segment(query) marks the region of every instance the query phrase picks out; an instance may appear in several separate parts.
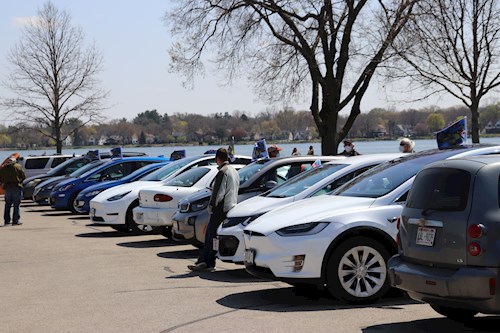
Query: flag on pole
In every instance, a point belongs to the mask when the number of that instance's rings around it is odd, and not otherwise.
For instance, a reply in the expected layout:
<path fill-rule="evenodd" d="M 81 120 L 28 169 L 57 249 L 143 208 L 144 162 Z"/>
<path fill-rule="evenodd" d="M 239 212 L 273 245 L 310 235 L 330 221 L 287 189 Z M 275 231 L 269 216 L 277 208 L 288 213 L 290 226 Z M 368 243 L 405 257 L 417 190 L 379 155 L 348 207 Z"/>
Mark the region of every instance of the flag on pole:
<path fill-rule="evenodd" d="M 318 158 L 312 165 L 311 167 L 314 168 L 321 166 L 321 160 Z"/>
<path fill-rule="evenodd" d="M 99 150 L 90 150 L 86 153 L 85 157 L 91 160 L 100 160 L 100 157 Z"/>
<path fill-rule="evenodd" d="M 444 149 L 460 145 L 467 143 L 467 124 L 466 117 L 463 118 L 452 124 L 440 131 L 436 132 L 437 145 L 439 149 Z"/>
<path fill-rule="evenodd" d="M 235 160 L 234 153 L 235 155 L 234 142 L 234 137 L 232 137 L 228 149 L 228 156 L 231 163 L 233 163 Z"/>
<path fill-rule="evenodd" d="M 267 149 L 267 145 L 265 139 L 261 139 L 254 144 L 254 147 L 252 155 L 252 161 L 254 161 L 261 158 L 269 158 L 269 155 Z"/>
<path fill-rule="evenodd" d="M 120 146 L 118 147 L 113 148 L 110 150 L 111 158 L 122 158 L 122 147 Z"/>

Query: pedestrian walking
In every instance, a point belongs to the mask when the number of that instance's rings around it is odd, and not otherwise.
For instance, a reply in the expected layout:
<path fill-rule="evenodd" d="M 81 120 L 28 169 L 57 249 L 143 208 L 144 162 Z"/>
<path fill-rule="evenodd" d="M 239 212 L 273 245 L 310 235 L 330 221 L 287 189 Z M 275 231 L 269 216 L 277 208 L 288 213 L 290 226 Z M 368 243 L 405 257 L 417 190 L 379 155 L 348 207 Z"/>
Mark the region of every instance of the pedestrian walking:
<path fill-rule="evenodd" d="M 20 218 L 20 206 L 22 195 L 23 182 L 26 177 L 21 165 L 17 161 L 15 157 L 11 157 L 8 164 L 0 169 L 0 181 L 3 185 L 5 192 L 4 197 L 5 201 L 4 218 L 4 225 L 7 226 L 11 224 L 14 225 L 21 225 Z M 12 206 L 13 208 L 12 220 L 10 213 Z"/>
<path fill-rule="evenodd" d="M 218 166 L 219 171 L 216 176 L 214 183 L 213 188 L 208 207 L 210 218 L 206 231 L 205 238 L 205 242 L 200 255 L 195 265 L 189 265 L 188 268 L 193 271 L 212 271 L 215 269 L 216 257 L 216 252 L 214 249 L 214 240 L 217 234 L 217 230 L 219 226 L 226 218 L 228 211 L 234 207 L 237 203 L 237 199 L 239 187 L 239 176 L 237 171 L 229 163 L 228 151 L 224 148 L 219 148 L 216 153 L 215 159 Z"/>

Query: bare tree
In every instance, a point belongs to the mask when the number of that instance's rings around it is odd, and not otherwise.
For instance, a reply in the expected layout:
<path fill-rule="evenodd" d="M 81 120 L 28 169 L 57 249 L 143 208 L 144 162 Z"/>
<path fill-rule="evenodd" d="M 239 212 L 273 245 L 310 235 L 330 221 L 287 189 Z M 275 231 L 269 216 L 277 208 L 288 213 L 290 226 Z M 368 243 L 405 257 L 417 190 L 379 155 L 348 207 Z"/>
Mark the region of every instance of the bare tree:
<path fill-rule="evenodd" d="M 479 143 L 479 106 L 482 98 L 492 90 L 500 85 L 500 50 L 499 46 L 500 34 L 500 16 L 498 0 L 422 0 L 415 8 L 415 20 L 410 21 L 395 41 L 394 45 L 406 67 L 401 69 L 403 77 L 412 79 L 413 88 L 420 89 L 425 88 L 425 98 L 431 95 L 447 93 L 458 99 L 469 108 L 471 115 L 472 139 L 473 143 Z"/>
<path fill-rule="evenodd" d="M 229 83 L 237 74 L 248 72 L 250 80 L 259 96 L 268 101 L 282 101 L 304 95 L 304 89 L 310 91 L 311 104 L 310 109 L 321 137 L 323 154 L 336 154 L 338 144 L 348 133 L 360 111 L 360 104 L 376 69 L 383 60 L 388 47 L 404 26 L 417 0 L 307 0 L 284 1 L 270 0 L 257 1 L 251 0 L 197 0 L 189 1 L 179 0 L 174 8 L 165 15 L 165 21 L 179 42 L 174 44 L 170 51 L 172 70 L 184 75 L 187 83 L 192 83 L 194 76 L 203 72 L 202 53 L 212 54 L 219 70 L 225 70 Z M 350 112 L 346 122 L 341 127 L 338 121 L 339 112 L 350 107 Z"/>
<path fill-rule="evenodd" d="M 58 154 L 62 151 L 62 141 L 79 127 L 74 127 L 65 132 L 65 126 L 69 118 L 78 118 L 81 122 L 81 126 L 98 119 L 103 108 L 102 103 L 108 94 L 98 87 L 100 82 L 97 77 L 102 68 L 102 57 L 94 46 L 83 49 L 84 34 L 81 29 L 71 25 L 71 17 L 67 12 L 58 10 L 49 0 L 38 12 L 38 16 L 30 21 L 23 29 L 21 39 L 18 44 L 13 47 L 8 57 L 12 70 L 4 85 L 12 91 L 14 97 L 2 99 L 2 105 L 13 113 L 13 119 L 33 124 L 35 129 L 39 131 L 44 135 L 55 140 Z"/>

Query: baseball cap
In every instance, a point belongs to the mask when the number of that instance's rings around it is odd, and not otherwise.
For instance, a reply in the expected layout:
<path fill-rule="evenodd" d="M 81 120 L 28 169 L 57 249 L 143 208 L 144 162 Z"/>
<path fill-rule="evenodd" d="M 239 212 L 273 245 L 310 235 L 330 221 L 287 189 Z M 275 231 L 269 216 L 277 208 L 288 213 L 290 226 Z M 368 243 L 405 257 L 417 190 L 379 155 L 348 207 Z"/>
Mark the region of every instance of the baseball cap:
<path fill-rule="evenodd" d="M 275 150 L 280 151 L 283 149 L 279 147 L 275 144 L 273 144 L 269 146 L 270 151 L 271 150 Z"/>

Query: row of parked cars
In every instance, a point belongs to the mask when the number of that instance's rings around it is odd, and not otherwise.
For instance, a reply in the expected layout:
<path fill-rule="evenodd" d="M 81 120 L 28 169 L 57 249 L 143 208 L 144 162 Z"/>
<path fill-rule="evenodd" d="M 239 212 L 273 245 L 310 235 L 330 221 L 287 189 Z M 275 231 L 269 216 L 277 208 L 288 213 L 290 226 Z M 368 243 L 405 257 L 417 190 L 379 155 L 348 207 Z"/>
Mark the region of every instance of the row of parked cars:
<path fill-rule="evenodd" d="M 462 320 L 473 317 L 477 312 L 500 313 L 497 283 L 500 265 L 498 243 L 500 230 L 496 225 L 500 214 L 500 146 L 482 146 L 478 145 L 442 150 L 435 149 L 412 154 L 374 154 L 351 157 L 335 156 L 295 156 L 262 159 L 252 162 L 249 157 L 237 156 L 233 164 L 239 170 L 240 184 L 237 206 L 231 210 L 219 228 L 214 248 L 221 260 L 245 265 L 247 272 L 259 277 L 287 282 L 299 288 L 317 288 L 329 291 L 333 296 L 350 303 L 373 302 L 386 294 L 392 286 L 406 290 L 412 298 L 429 303 L 438 312 L 453 319 Z M 131 157 L 105 162 L 91 162 L 75 171 L 71 177 L 53 186 L 48 201 L 53 207 L 89 214 L 93 225 L 109 226 L 118 231 L 141 233 L 159 232 L 175 240 L 201 247 L 209 217 L 207 207 L 211 192 L 210 186 L 217 172 L 214 154 L 184 158 L 176 161 L 147 157 Z M 40 191 L 44 183 L 40 182 L 34 189 L 33 200 Z"/>

